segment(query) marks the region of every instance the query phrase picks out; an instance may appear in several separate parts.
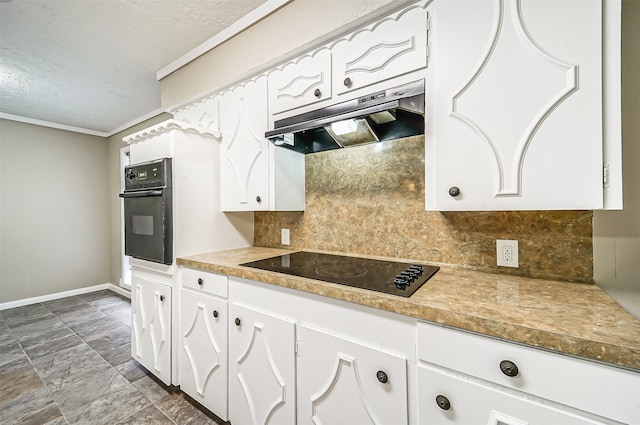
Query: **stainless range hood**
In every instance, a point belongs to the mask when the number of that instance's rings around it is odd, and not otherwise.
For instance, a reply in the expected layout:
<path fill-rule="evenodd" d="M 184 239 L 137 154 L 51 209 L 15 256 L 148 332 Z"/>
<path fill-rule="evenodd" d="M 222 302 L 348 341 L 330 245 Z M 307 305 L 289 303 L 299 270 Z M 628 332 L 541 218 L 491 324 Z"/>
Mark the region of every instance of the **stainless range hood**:
<path fill-rule="evenodd" d="M 417 135 L 424 134 L 425 86 L 424 79 L 415 82 L 375 93 L 335 105 L 274 122 L 274 130 L 266 132 L 265 137 L 270 139 L 275 145 L 306 154 L 363 144 L 396 139 Z"/>

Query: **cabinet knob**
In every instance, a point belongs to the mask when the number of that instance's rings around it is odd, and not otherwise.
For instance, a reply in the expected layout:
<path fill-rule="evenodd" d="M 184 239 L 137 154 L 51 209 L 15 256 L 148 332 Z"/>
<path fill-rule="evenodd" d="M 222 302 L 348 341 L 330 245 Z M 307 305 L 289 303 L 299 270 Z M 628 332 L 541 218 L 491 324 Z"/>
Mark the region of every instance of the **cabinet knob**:
<path fill-rule="evenodd" d="M 217 310 L 214 310 L 213 313 L 213 317 L 216 318 L 220 315 L 219 314 Z"/>
<path fill-rule="evenodd" d="M 203 284 L 203 280 L 202 278 L 198 278 L 199 279 L 197 281 L 198 285 L 202 286 Z"/>
<path fill-rule="evenodd" d="M 383 371 L 377 371 L 376 376 L 379 382 L 385 384 L 388 382 L 388 375 Z"/>
<path fill-rule="evenodd" d="M 261 198 L 260 196 L 256 196 L 256 201 L 259 205 L 261 202 Z"/>
<path fill-rule="evenodd" d="M 514 362 L 508 360 L 504 360 L 500 362 L 500 369 L 505 376 L 513 377 L 517 376 L 519 374 L 519 370 L 517 366 Z"/>
<path fill-rule="evenodd" d="M 348 77 L 344 79 L 343 83 L 345 87 L 351 87 L 352 85 L 352 80 Z"/>
<path fill-rule="evenodd" d="M 241 320 L 240 319 L 236 317 L 235 320 L 235 322 L 236 326 L 240 326 L 241 322 Z"/>
<path fill-rule="evenodd" d="M 314 96 L 318 98 L 320 98 L 322 93 L 320 89 L 316 88 L 314 92 Z"/>
<path fill-rule="evenodd" d="M 161 303 L 162 302 L 165 300 L 165 296 L 164 295 L 160 295 L 159 300 L 160 298 Z"/>
<path fill-rule="evenodd" d="M 441 395 L 437 395 L 435 400 L 437 405 L 442 409 L 444 410 L 448 410 L 452 407 L 451 406 L 449 399 L 445 396 Z"/>
<path fill-rule="evenodd" d="M 461 192 L 459 188 L 454 186 L 454 187 L 449 188 L 449 195 L 452 197 L 457 197 L 459 196 Z"/>

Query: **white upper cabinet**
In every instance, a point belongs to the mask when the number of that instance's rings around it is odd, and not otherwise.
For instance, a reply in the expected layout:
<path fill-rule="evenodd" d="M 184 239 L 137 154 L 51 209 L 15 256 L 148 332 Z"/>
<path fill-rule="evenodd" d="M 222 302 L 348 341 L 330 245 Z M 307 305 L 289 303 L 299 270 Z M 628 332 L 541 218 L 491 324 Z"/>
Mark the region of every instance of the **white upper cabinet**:
<path fill-rule="evenodd" d="M 425 67 L 427 63 L 427 21 L 426 2 L 422 1 L 408 7 L 403 10 L 356 31 L 332 44 L 332 73 L 333 85 L 337 94 L 342 94 Z"/>
<path fill-rule="evenodd" d="M 270 114 L 276 114 L 331 98 L 332 94 L 331 87 L 331 59 L 329 49 L 323 48 L 289 62 L 274 70 L 269 75 L 269 86 Z"/>
<path fill-rule="evenodd" d="M 430 59 L 427 71 L 426 158 L 426 209 L 431 210 L 488 210 L 603 209 L 604 189 L 603 180 L 604 150 L 603 133 L 603 9 L 607 3 L 597 0 L 538 1 L 437 0 L 431 4 Z M 620 144 L 620 140 L 605 139 L 607 143 Z M 614 86 L 606 96 L 616 96 Z M 607 164 L 615 168 L 620 164 Z"/>
<path fill-rule="evenodd" d="M 304 156 L 295 152 L 285 152 L 281 149 L 277 150 L 264 136 L 268 126 L 267 89 L 267 76 L 261 75 L 222 92 L 220 100 L 220 118 L 222 138 L 221 161 L 221 175 L 222 211 L 300 210 L 304 210 Z"/>

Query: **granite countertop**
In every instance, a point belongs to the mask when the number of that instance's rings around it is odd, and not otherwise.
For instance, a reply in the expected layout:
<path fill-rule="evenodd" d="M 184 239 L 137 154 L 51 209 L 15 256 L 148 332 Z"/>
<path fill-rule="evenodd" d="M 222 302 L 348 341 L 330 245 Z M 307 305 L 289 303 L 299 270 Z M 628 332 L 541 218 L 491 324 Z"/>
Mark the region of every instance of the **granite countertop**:
<path fill-rule="evenodd" d="M 445 266 L 410 297 L 406 298 L 325 282 L 240 266 L 239 264 L 293 252 L 285 249 L 250 247 L 232 250 L 203 254 L 177 259 L 179 265 L 255 280 L 384 310 L 524 344 L 636 370 L 640 370 L 640 323 L 595 284 L 575 283 L 478 272 Z"/>

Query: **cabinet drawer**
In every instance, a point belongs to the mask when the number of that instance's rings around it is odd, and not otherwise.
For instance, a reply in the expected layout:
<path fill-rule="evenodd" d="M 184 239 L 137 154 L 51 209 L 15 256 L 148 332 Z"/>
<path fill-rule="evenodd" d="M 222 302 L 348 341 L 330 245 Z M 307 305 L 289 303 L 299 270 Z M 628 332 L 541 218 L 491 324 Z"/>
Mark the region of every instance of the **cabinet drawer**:
<path fill-rule="evenodd" d="M 419 397 L 419 424 L 461 424 L 517 425 L 536 424 L 591 425 L 614 422 L 603 422 L 584 417 L 574 412 L 565 411 L 558 408 L 542 404 L 529 398 L 521 398 L 469 380 L 425 367 L 418 367 Z"/>
<path fill-rule="evenodd" d="M 460 372 L 599 415 L 626 423 L 640 423 L 640 373 L 633 372 L 524 346 L 424 322 L 418 322 L 418 358 L 422 361 Z M 501 363 L 506 367 L 505 361 L 511 362 L 518 368 L 515 376 L 507 376 L 508 370 L 501 371 Z"/>
<path fill-rule="evenodd" d="M 211 294 L 226 298 L 228 297 L 228 276 L 226 275 L 219 274 L 186 268 L 181 268 L 181 279 L 183 287 L 201 291 Z"/>

